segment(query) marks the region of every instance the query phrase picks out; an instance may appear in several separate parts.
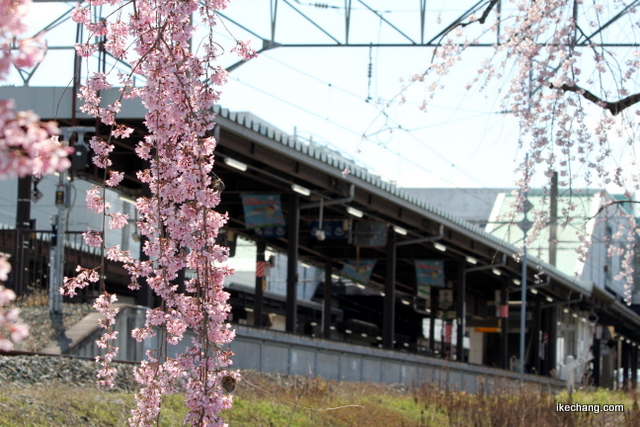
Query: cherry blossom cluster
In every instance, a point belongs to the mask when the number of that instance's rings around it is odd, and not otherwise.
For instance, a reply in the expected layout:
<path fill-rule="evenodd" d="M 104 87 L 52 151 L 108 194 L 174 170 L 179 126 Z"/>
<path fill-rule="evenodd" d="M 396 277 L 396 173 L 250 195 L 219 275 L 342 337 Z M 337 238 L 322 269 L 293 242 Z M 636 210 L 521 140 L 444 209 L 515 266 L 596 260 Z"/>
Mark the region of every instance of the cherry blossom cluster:
<path fill-rule="evenodd" d="M 25 32 L 26 28 L 25 18 L 31 4 L 31 0 L 14 0 L 0 2 L 0 79 L 4 80 L 11 66 L 14 64 L 18 67 L 32 67 L 42 60 L 43 56 L 43 46 L 42 42 L 38 37 L 32 38 L 22 38 L 21 35 Z M 12 54 L 12 48 L 15 48 L 17 54 Z"/>
<path fill-rule="evenodd" d="M 55 123 L 44 123 L 32 111 L 15 111 L 15 104 L 13 100 L 0 100 L 0 178 L 15 175 L 22 177 L 33 174 L 40 175 L 63 170 L 69 167 L 70 163 L 67 158 L 69 151 L 59 143 L 57 137 L 58 129 Z M 0 1 L 0 81 L 4 80 L 12 65 L 19 67 L 34 67 L 43 57 L 43 45 L 39 37 L 29 38 L 21 37 L 26 29 L 25 19 L 31 0 Z M 28 335 L 28 327 L 20 321 L 18 308 L 5 309 L 15 298 L 15 293 L 0 285 L 0 349 L 9 350 L 13 348 L 13 344 L 19 342 Z M 6 257 L 0 257 L 0 281 L 6 281 L 11 267 Z"/>
<path fill-rule="evenodd" d="M 136 340 L 157 339 L 157 349 L 147 351 L 147 359 L 135 369 L 136 380 L 142 385 L 129 423 L 133 426 L 156 425 L 164 395 L 184 391 L 188 410 L 185 420 L 186 425 L 216 426 L 224 424 L 218 412 L 231 406 L 232 398 L 221 383 L 238 380 L 238 373 L 228 370 L 232 354 L 223 347 L 234 339 L 234 332 L 226 321 L 230 308 L 227 302 L 229 295 L 223 288 L 224 279 L 233 272 L 225 266 L 229 250 L 217 244 L 218 230 L 227 223 L 227 216 L 214 210 L 220 202 L 219 182 L 213 170 L 216 141 L 211 135 L 214 125 L 213 105 L 219 98 L 218 86 L 226 82 L 227 74 L 216 62 L 221 50 L 213 38 L 212 28 L 217 24 L 217 11 L 226 7 L 227 0 L 135 0 L 131 2 L 116 0 L 90 0 L 76 5 L 71 19 L 84 25 L 90 36 L 76 45 L 78 56 L 91 56 L 99 47 L 92 43 L 94 36 L 104 36 L 107 40 L 101 46 L 116 58 L 129 61 L 133 71 L 127 75 L 121 73 L 116 76 L 120 83 L 112 86 L 106 73 L 96 73 L 87 80 L 79 95 L 84 102 L 81 110 L 98 118 L 111 129 L 110 135 L 99 135 L 91 140 L 94 164 L 105 170 L 105 185 L 89 190 L 86 198 L 89 209 L 108 218 L 110 228 L 120 228 L 128 222 L 128 216 L 112 211 L 105 199 L 105 187 L 118 185 L 123 177 L 122 172 L 112 170 L 110 155 L 114 148 L 113 138 L 129 138 L 134 130 L 116 122 L 122 99 L 138 97 L 146 108 L 145 122 L 148 134 L 136 144 L 135 153 L 150 166 L 138 172 L 137 178 L 149 187 L 151 196 L 137 198 L 138 230 L 143 237 L 143 249 L 151 261 L 141 261 L 117 247 L 105 248 L 107 259 L 121 262 L 131 277 L 130 289 L 137 289 L 142 279 L 162 301 L 161 306 L 147 310 L 145 326 L 131 331 Z M 115 336 L 110 330 L 114 320 L 110 296 L 104 294 L 98 306 L 105 316 L 106 335 L 98 344 L 110 350 L 100 359 L 102 384 L 111 385 L 113 370 L 108 366 L 116 350 L 108 344 Z M 80 269 L 77 278 L 65 278 L 66 292 L 71 293 L 97 279 L 96 269 Z M 193 15 L 198 16 L 209 36 L 197 55 L 189 45 L 195 31 Z M 91 8 L 104 3 L 122 9 L 96 22 Z M 238 41 L 233 51 L 246 60 L 257 55 L 245 41 Z M 170 348 L 184 340 L 188 332 L 193 336 L 185 352 L 174 356 Z M 121 97 L 115 102 L 107 106 L 100 93 L 108 90 L 120 90 Z M 102 232 L 89 230 L 85 235 L 89 243 L 103 247 Z M 144 87 L 132 87 L 133 75 L 143 76 Z M 189 270 L 188 279 L 179 284 L 180 272 Z"/>
<path fill-rule="evenodd" d="M 93 305 L 96 310 L 104 316 L 99 322 L 99 326 L 106 331 L 96 342 L 97 347 L 105 350 L 105 354 L 96 356 L 96 360 L 101 367 L 97 374 L 98 380 L 98 384 L 105 389 L 111 389 L 114 385 L 114 378 L 116 371 L 111 365 L 112 360 L 117 354 L 119 349 L 109 343 L 117 338 L 118 332 L 113 329 L 119 309 L 112 306 L 117 300 L 116 295 L 103 293 L 96 300 Z"/>
<path fill-rule="evenodd" d="M 69 167 L 68 150 L 60 145 L 56 136 L 59 132 L 54 122 L 42 123 L 38 116 L 30 111 L 15 111 L 15 104 L 13 100 L 0 100 L 0 176 L 15 175 L 24 176 L 32 174 L 45 174 L 63 170 Z M 0 1 L 0 80 L 5 80 L 11 66 L 22 67 L 32 67 L 43 59 L 42 42 L 37 38 L 21 38 L 22 33 L 26 30 L 25 18 L 32 0 Z"/>
<path fill-rule="evenodd" d="M 59 132 L 55 122 L 42 122 L 37 115 L 30 111 L 15 111 L 15 105 L 13 100 L 0 100 L 0 176 L 18 175 L 22 177 L 33 174 L 39 175 L 51 173 L 69 168 L 70 163 L 67 157 L 70 153 L 69 149 L 60 144 L 57 136 Z"/>
<path fill-rule="evenodd" d="M 7 289 L 0 285 L 0 350 L 7 351 L 12 350 L 15 343 L 18 343 L 28 336 L 28 326 L 22 322 L 19 316 L 20 310 L 14 307 L 5 309 L 5 307 L 10 305 L 14 301 L 16 297 L 15 293 L 11 290 Z M 0 273 L 0 279 L 6 280 L 6 275 Z M 8 263 L 3 258 L 0 263 Z"/>
<path fill-rule="evenodd" d="M 557 0 L 542 0 L 525 2 L 486 2 L 481 15 L 464 16 L 442 36 L 427 68 L 409 79 L 399 96 L 402 102 L 411 85 L 422 84 L 425 88 L 421 109 L 426 110 L 435 93 L 443 86 L 442 79 L 463 57 L 469 46 L 477 42 L 494 43 L 493 53 L 480 62 L 476 75 L 465 85 L 493 96 L 497 95 L 503 109 L 518 120 L 520 131 L 518 143 L 522 153 L 528 153 L 528 159 L 521 161 L 517 170 L 524 178 L 518 180 L 519 193 L 524 195 L 534 176 L 540 176 L 535 185 L 549 189 L 554 172 L 558 173 L 560 187 L 572 187 L 579 180 L 580 186 L 617 187 L 621 192 L 632 194 L 640 189 L 640 175 L 634 152 L 637 139 L 640 92 L 637 76 L 640 68 L 640 50 L 634 47 L 622 49 L 600 45 L 608 36 L 622 34 L 631 38 L 638 28 L 637 8 L 632 8 L 627 1 L 599 2 L 569 2 Z M 534 212 L 531 219 L 535 220 L 529 244 L 549 222 L 548 209 Z M 566 225 L 575 221 L 575 214 L 568 207 L 561 222 Z M 628 253 L 625 264 L 627 278 L 631 276 L 633 266 Z M 588 247 L 579 248 L 580 255 L 586 255 Z M 610 18 L 625 15 L 625 22 Z M 598 30 L 607 21 L 609 28 Z M 637 40 L 624 40 L 633 45 Z M 624 244 L 628 251 L 633 246 Z M 589 38 L 593 32 L 598 37 Z M 631 285 L 627 282 L 628 293 Z"/>

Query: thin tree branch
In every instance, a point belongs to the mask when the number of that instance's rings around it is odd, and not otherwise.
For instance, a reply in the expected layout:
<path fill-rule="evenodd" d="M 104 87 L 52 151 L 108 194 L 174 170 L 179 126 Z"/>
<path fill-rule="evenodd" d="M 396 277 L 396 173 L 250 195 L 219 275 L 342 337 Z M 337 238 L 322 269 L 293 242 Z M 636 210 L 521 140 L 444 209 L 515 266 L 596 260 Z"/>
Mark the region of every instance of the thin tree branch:
<path fill-rule="evenodd" d="M 559 87 L 553 85 L 549 86 L 554 89 L 578 93 L 586 99 L 603 108 L 610 111 L 613 115 L 617 115 L 627 108 L 639 102 L 640 102 L 640 93 L 633 94 L 623 99 L 613 102 L 606 101 L 591 92 L 576 85 L 570 85 L 564 84 Z"/>
<path fill-rule="evenodd" d="M 628 199 L 626 200 L 617 200 L 608 202 L 601 205 L 596 213 L 592 216 L 587 218 L 587 220 L 590 220 L 595 218 L 599 215 L 605 210 L 611 206 L 616 205 L 623 205 L 627 203 L 632 204 L 640 204 L 640 201 L 637 201 Z"/>

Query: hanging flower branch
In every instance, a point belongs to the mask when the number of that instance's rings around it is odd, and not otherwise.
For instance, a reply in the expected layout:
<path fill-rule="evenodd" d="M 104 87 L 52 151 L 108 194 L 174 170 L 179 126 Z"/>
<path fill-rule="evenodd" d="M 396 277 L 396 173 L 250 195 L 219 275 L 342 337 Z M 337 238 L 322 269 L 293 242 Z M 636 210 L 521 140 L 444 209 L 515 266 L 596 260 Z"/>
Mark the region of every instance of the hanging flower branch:
<path fill-rule="evenodd" d="M 136 154 L 150 165 L 137 173 L 140 181 L 149 186 L 151 196 L 137 198 L 139 233 L 146 237 L 143 249 L 152 261 L 140 261 L 118 247 L 106 248 L 108 259 L 122 262 L 131 276 L 131 289 L 139 288 L 138 280 L 143 278 L 162 302 L 160 307 L 148 310 L 145 326 L 131 332 L 134 339 L 141 340 L 158 335 L 163 342 L 158 349 L 147 352 L 147 358 L 135 371 L 137 381 L 142 385 L 130 422 L 132 426 L 155 425 L 158 420 L 163 396 L 183 389 L 189 411 L 184 422 L 188 425 L 221 425 L 220 410 L 231 406 L 231 396 L 226 394 L 223 382 L 237 381 L 238 374 L 229 370 L 231 352 L 222 348 L 234 338 L 234 332 L 226 322 L 230 308 L 227 303 L 228 295 L 223 289 L 223 281 L 232 271 L 223 266 L 229 250 L 216 244 L 219 229 L 227 222 L 227 216 L 214 210 L 220 201 L 219 182 L 212 172 L 216 140 L 211 136 L 214 125 L 213 105 L 219 98 L 218 86 L 226 81 L 226 71 L 216 64 L 220 52 L 211 32 L 218 19 L 216 11 L 227 6 L 226 0 L 136 0 L 128 2 L 117 0 L 90 0 L 87 5 L 78 4 L 73 14 L 74 21 L 84 24 L 91 35 L 105 36 L 104 49 L 116 58 L 130 61 L 133 72 L 118 75 L 121 98 L 139 97 L 146 108 L 145 123 L 149 134 L 136 145 Z M 118 185 L 123 172 L 112 170 L 109 156 L 114 147 L 112 139 L 128 137 L 133 129 L 116 123 L 122 101 L 103 106 L 100 92 L 112 88 L 105 73 L 96 73 L 87 80 L 81 92 L 85 112 L 100 118 L 112 130 L 107 138 L 97 136 L 90 142 L 95 154 L 94 163 L 105 170 L 105 185 L 89 191 L 86 199 L 90 209 L 109 218 L 109 228 L 120 228 L 129 218 L 113 210 L 105 201 L 105 186 Z M 111 330 L 114 312 L 110 305 L 116 298 L 106 294 L 97 303 L 99 310 L 108 315 L 102 326 L 108 331 L 99 344 L 110 352 L 100 359 L 102 384 L 111 385 L 109 362 L 117 350 L 108 343 L 116 336 Z M 191 51 L 190 43 L 195 31 L 193 15 L 198 16 L 208 30 L 208 41 L 197 55 Z M 70 294 L 95 278 L 96 269 L 81 270 L 78 277 L 66 280 L 65 292 Z M 104 4 L 118 7 L 108 20 L 93 22 L 89 7 Z M 184 353 L 171 357 L 169 347 L 182 341 L 188 329 L 196 335 Z M 246 60 L 257 56 L 245 42 L 239 42 L 234 50 Z M 90 56 L 98 47 L 87 41 L 76 45 L 78 55 Z M 177 278 L 182 269 L 193 271 L 193 277 L 184 282 L 185 292 L 178 292 Z M 134 74 L 143 77 L 146 83 L 140 88 L 131 85 Z M 101 246 L 105 243 L 92 239 Z"/>
<path fill-rule="evenodd" d="M 638 11 L 633 1 L 593 2 L 547 0 L 516 2 L 487 1 L 479 3 L 440 33 L 439 45 L 434 49 L 429 66 L 409 79 L 397 97 L 402 103 L 413 85 L 422 84 L 426 88 L 420 109 L 426 111 L 435 95 L 444 87 L 443 78 L 459 63 L 470 46 L 489 41 L 494 43 L 491 54 L 478 66 L 477 73 L 466 85 L 467 89 L 475 88 L 499 99 L 501 111 L 515 117 L 519 124 L 518 147 L 528 155 L 528 160 L 521 160 L 516 171 L 520 177 L 517 181 L 520 212 L 524 193 L 539 173 L 544 178 L 543 191 L 548 192 L 554 172 L 558 173 L 560 187 L 570 187 L 580 180 L 580 185 L 615 186 L 623 193 L 631 195 L 640 188 L 640 175 L 634 149 L 637 143 L 638 111 L 632 109 L 640 100 L 637 74 L 640 67 L 640 51 L 634 38 Z M 549 212 L 541 210 L 536 212 L 531 236 L 537 236 L 549 222 Z M 627 253 L 623 264 L 626 293 L 630 296 L 633 266 Z M 582 256 L 588 252 L 585 224 L 580 224 L 584 245 L 577 250 Z M 575 209 L 568 209 L 564 216 L 567 224 L 575 220 Z M 629 215 L 628 228 L 637 229 L 630 210 L 615 215 Z M 606 45 L 605 39 L 616 35 L 615 42 L 620 46 Z M 614 142 L 622 152 L 619 158 L 614 158 Z M 622 247 L 629 249 L 634 246 L 626 243 Z"/>
<path fill-rule="evenodd" d="M 42 122 L 37 115 L 30 111 L 15 111 L 15 102 L 10 99 L 0 100 L 0 178 L 17 175 L 23 177 L 30 175 L 42 175 L 64 170 L 71 165 L 67 158 L 69 151 L 58 142 L 58 128 L 54 122 Z M 38 38 L 23 38 L 22 35 L 26 29 L 25 19 L 31 0 L 0 1 L 0 81 L 5 80 L 11 66 L 22 67 L 32 67 L 43 59 L 42 44 Z M 18 308 L 3 308 L 14 301 L 16 296 L 14 292 L 0 285 L 0 350 L 11 350 L 14 344 L 19 342 L 28 335 L 28 327 L 20 321 Z M 12 267 L 5 257 L 0 257 L 0 282 L 5 282 Z"/>

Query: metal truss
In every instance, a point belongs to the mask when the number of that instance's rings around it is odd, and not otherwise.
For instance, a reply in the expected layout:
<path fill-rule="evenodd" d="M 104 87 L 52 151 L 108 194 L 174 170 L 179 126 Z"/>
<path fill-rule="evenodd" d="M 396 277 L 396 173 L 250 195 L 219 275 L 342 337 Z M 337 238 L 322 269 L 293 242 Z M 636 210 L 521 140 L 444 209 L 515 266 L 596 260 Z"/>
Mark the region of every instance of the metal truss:
<path fill-rule="evenodd" d="M 454 2 L 443 0 L 409 0 L 393 3 L 383 0 L 328 0 L 324 3 L 295 0 L 264 0 L 248 3 L 238 0 L 227 9 L 218 13 L 225 27 L 245 33 L 262 42 L 261 51 L 278 48 L 291 47 L 305 48 L 324 47 L 438 47 L 455 28 L 468 25 L 473 16 L 486 18 L 486 24 L 482 27 L 478 22 L 472 25 L 485 28 L 477 31 L 481 36 L 468 47 L 490 47 L 499 43 L 500 23 L 494 32 L 482 33 L 490 23 L 495 21 L 497 14 L 509 12 L 502 7 L 513 7 L 513 3 L 502 0 L 458 0 Z M 621 38 L 622 29 L 631 24 L 623 20 L 630 17 L 630 11 L 639 5 L 640 0 L 632 0 L 618 11 L 603 15 L 596 21 L 582 14 L 583 10 L 578 1 L 574 0 L 573 17 L 577 24 L 577 29 L 573 44 L 578 47 L 624 48 L 640 46 L 640 42 Z M 41 31 L 46 32 L 71 19 L 68 12 L 54 20 Z M 35 70 L 19 70 L 26 86 Z M 72 49 L 71 45 L 61 46 L 49 46 L 48 49 Z M 34 0 L 35 3 L 52 3 L 60 0 Z M 241 63 L 229 66 L 229 72 Z M 77 29 L 76 38 L 81 30 Z"/>
<path fill-rule="evenodd" d="M 264 50 L 279 47 L 435 47 L 441 44 L 444 37 L 457 27 L 469 23 L 472 16 L 480 16 L 487 12 L 487 20 L 495 19 L 496 13 L 500 13 L 503 0 L 455 1 L 456 7 L 461 12 L 449 11 L 446 15 L 454 17 L 437 25 L 428 24 L 436 21 L 434 14 L 445 15 L 444 13 L 427 9 L 427 0 L 415 0 L 411 2 L 414 8 L 401 10 L 400 5 L 405 6 L 410 2 L 395 3 L 390 10 L 389 2 L 378 0 L 342 0 L 342 4 L 335 0 L 334 4 L 322 3 L 309 3 L 296 0 L 269 0 L 269 35 L 257 30 L 248 23 L 246 19 L 233 17 L 229 14 L 219 13 L 222 18 L 262 40 Z M 607 30 L 616 26 L 640 1 L 635 0 L 616 14 L 609 17 L 593 29 L 590 22 L 581 22 L 579 5 L 574 2 L 574 18 L 578 23 L 579 35 L 575 42 L 577 46 L 587 46 L 591 43 L 606 47 L 621 47 L 638 46 L 638 43 L 622 43 L 607 39 Z M 289 27 L 295 22 L 298 26 L 302 23 L 306 24 L 306 31 L 314 31 L 318 36 L 318 41 L 299 43 L 277 35 L 281 29 Z M 472 43 L 471 46 L 492 46 L 499 42 L 500 29 L 498 28 L 493 39 Z M 328 10 L 335 11 L 332 23 L 321 15 Z M 378 27 L 365 26 L 364 33 L 358 23 L 376 23 Z M 336 21 L 342 19 L 342 30 L 336 31 Z M 403 15 L 402 21 L 392 18 L 396 15 Z M 596 42 L 596 36 L 605 37 Z M 440 2 L 449 6 L 452 2 Z"/>

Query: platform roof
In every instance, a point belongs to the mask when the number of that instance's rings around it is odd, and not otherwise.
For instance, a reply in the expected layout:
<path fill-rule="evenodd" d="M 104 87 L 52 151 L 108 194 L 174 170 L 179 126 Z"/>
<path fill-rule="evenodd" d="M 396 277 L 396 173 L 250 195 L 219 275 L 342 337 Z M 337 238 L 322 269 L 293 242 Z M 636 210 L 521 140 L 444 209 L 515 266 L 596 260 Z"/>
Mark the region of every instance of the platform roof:
<path fill-rule="evenodd" d="M 374 174 L 328 147 L 308 142 L 282 132 L 248 113 L 232 112 L 216 106 L 217 120 L 215 135 L 218 139 L 217 160 L 214 171 L 225 184 L 220 210 L 229 212 L 230 221 L 229 228 L 236 233 L 254 239 L 259 238 L 254 232 L 245 228 L 241 197 L 242 193 L 280 194 L 285 218 L 289 218 L 289 203 L 293 196 L 291 185 L 296 184 L 311 190 L 309 196 L 300 198 L 299 256 L 303 261 L 321 266 L 330 258 L 338 271 L 350 259 L 374 259 L 378 261 L 369 286 L 383 288 L 387 258 L 386 247 L 357 247 L 346 239 L 318 241 L 311 233 L 311 223 L 320 216 L 319 201 L 323 201 L 323 220 L 378 221 L 407 230 L 407 235 L 397 235 L 397 255 L 396 286 L 399 293 L 414 296 L 416 292 L 414 261 L 418 259 L 445 260 L 445 274 L 455 279 L 455 271 L 461 265 L 472 267 L 497 265 L 503 273 L 500 277 L 493 275 L 491 268 L 467 274 L 467 291 L 489 295 L 504 282 L 520 276 L 521 266 L 513 257 L 520 249 L 506 242 L 404 190 Z M 19 109 L 33 109 L 41 118 L 57 120 L 61 126 L 96 126 L 96 120 L 81 113 L 76 104 L 73 112 L 73 94 L 71 89 L 54 87 L 2 87 L 0 93 L 1 98 L 15 98 Z M 543 270 L 549 282 L 542 292 L 559 302 L 573 300 L 580 294 L 590 306 L 610 307 L 612 318 L 636 327 L 640 333 L 640 317 L 631 310 L 615 304 L 612 296 L 593 292 L 593 283 L 582 282 L 537 259 L 529 257 L 529 283 L 534 284 L 534 275 Z M 114 167 L 125 171 L 127 176 L 120 190 L 133 196 L 142 194 L 142 187 L 134 172 L 144 166 L 133 152 L 134 143 L 145 134 L 143 106 L 136 100 L 125 100 L 119 119 L 136 128 L 132 137 L 119 143 L 114 152 Z M 288 242 L 285 236 L 268 240 L 267 244 L 274 249 L 287 252 Z M 235 169 L 224 162 L 228 157 L 247 165 L 245 172 Z M 356 220 L 346 212 L 347 205 L 365 213 L 361 220 Z M 84 178 L 91 179 L 100 176 L 95 167 L 80 173 Z M 435 249 L 433 239 L 446 246 L 445 252 Z M 105 99 L 115 98 L 117 92 L 113 90 L 102 94 Z M 477 265 L 464 264 L 467 256 L 477 259 Z M 106 134 L 109 130 L 98 125 L 97 134 Z"/>

